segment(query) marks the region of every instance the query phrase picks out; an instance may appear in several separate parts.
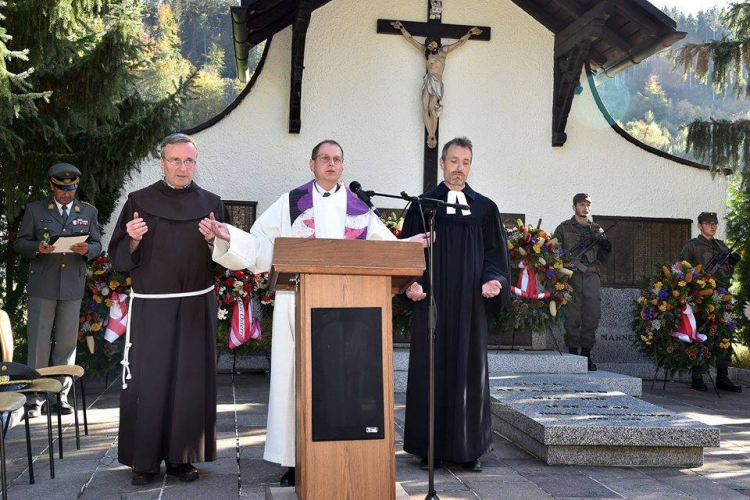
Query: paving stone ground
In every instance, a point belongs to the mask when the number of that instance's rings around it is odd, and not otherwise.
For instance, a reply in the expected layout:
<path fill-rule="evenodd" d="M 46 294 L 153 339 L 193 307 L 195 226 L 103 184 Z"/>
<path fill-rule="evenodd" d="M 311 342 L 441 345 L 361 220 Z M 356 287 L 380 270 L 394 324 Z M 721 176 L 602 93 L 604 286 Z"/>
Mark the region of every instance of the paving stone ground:
<path fill-rule="evenodd" d="M 267 374 L 236 375 L 233 384 L 231 375 L 220 375 L 218 385 L 218 460 L 201 466 L 201 479 L 195 483 L 185 484 L 163 475 L 149 487 L 130 486 L 130 470 L 116 461 L 119 387 L 115 380 L 105 387 L 103 379 L 87 384 L 89 436 L 82 436 L 82 449 L 76 451 L 72 416 L 63 417 L 64 460 L 55 459 L 56 479 L 50 479 L 45 418 L 32 419 L 32 439 L 36 485 L 29 485 L 23 424 L 9 430 L 6 440 L 9 499 L 163 500 L 219 500 L 228 499 L 259 500 L 264 498 L 265 487 L 276 484 L 284 469 L 262 460 L 269 384 Z M 651 499 L 655 500 L 700 499 L 710 500 L 750 498 L 750 387 L 740 394 L 697 393 L 684 384 L 670 382 L 663 391 L 660 383 L 651 391 L 651 382 L 645 382 L 643 399 L 676 412 L 719 427 L 722 433 L 721 447 L 706 449 L 704 466 L 692 469 L 548 466 L 498 435 L 494 439 L 494 450 L 483 458 L 484 472 L 476 474 L 450 466 L 436 471 L 436 488 L 441 499 L 501 499 L 505 500 L 568 499 Z M 426 495 L 427 473 L 419 469 L 417 460 L 401 451 L 405 397 L 396 395 L 397 477 L 412 499 L 422 499 Z"/>

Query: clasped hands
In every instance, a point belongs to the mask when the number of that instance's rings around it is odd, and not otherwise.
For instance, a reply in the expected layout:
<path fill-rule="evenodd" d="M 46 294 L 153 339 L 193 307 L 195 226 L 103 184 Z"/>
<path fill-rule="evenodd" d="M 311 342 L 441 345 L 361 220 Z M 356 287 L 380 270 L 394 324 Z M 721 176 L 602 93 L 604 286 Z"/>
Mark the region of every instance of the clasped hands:
<path fill-rule="evenodd" d="M 498 296 L 502 289 L 501 283 L 497 280 L 491 280 L 482 285 L 482 296 L 486 298 L 492 298 Z M 416 302 L 422 300 L 427 296 L 423 289 L 422 285 L 415 281 L 406 291 L 405 293 L 408 298 Z"/>

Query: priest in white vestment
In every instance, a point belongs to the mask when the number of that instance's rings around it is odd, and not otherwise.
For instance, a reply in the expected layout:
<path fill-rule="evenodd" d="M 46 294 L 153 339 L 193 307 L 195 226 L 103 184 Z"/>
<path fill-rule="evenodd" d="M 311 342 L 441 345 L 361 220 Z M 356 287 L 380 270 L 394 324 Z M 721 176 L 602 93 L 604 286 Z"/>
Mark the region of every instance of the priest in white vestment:
<path fill-rule="evenodd" d="M 315 179 L 300 187 L 284 194 L 258 218 L 248 233 L 230 225 L 206 219 L 201 222 L 201 232 L 216 235 L 213 257 L 215 262 L 231 270 L 248 268 L 255 273 L 268 272 L 271 266 L 275 237 L 394 240 L 395 236 L 369 208 L 340 181 L 344 168 L 342 147 L 335 141 L 327 140 L 317 145 L 312 151 L 310 167 Z M 270 391 L 264 459 L 291 468 L 281 479 L 282 486 L 294 486 L 295 446 L 295 385 L 294 366 L 295 294 L 291 291 L 276 291 L 273 318 Z M 410 240 L 425 243 L 425 235 L 420 234 Z"/>

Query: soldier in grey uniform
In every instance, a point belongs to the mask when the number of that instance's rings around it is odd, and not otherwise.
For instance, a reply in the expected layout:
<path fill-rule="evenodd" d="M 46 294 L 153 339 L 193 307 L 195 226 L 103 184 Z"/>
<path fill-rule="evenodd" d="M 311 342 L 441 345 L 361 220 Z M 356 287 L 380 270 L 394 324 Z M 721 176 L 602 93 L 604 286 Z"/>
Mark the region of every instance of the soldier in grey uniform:
<path fill-rule="evenodd" d="M 715 212 L 702 212 L 698 217 L 697 226 L 700 233 L 697 237 L 690 240 L 683 247 L 678 257 L 678 261 L 687 261 L 695 266 L 699 264 L 705 267 L 710 263 L 720 261 L 725 255 L 729 254 L 724 264 L 714 272 L 714 276 L 728 288 L 734 266 L 741 260 L 741 256 L 735 252 L 731 252 L 724 241 L 714 238 L 718 228 L 718 218 Z M 730 357 L 728 356 L 717 364 L 717 373 L 716 388 L 731 392 L 741 392 L 742 388 L 732 382 L 728 375 L 728 369 L 730 362 Z M 703 380 L 701 373 L 694 371 L 692 375 L 692 388 L 699 391 L 707 391 L 708 387 Z"/>
<path fill-rule="evenodd" d="M 591 351 L 595 342 L 595 335 L 601 315 L 600 296 L 601 279 L 600 274 L 600 263 L 605 261 L 612 247 L 611 243 L 603 235 L 602 228 L 588 217 L 591 211 L 591 200 L 587 193 L 579 193 L 574 196 L 573 201 L 574 217 L 559 224 L 554 233 L 554 237 L 558 239 L 569 258 L 575 258 L 598 236 L 602 236 L 597 242 L 576 261 L 572 279 L 575 290 L 572 301 L 568 305 L 568 316 L 564 324 L 565 330 L 565 343 L 571 354 L 586 356 L 589 371 L 594 371 L 598 368 L 591 360 Z"/>
<path fill-rule="evenodd" d="M 48 175 L 53 196 L 47 199 L 33 202 L 26 206 L 23 219 L 14 248 L 17 252 L 31 261 L 28 282 L 28 365 L 37 368 L 49 366 L 51 352 L 53 365 L 74 364 L 75 359 L 81 302 L 84 291 L 86 271 L 86 262 L 96 257 L 101 251 L 100 234 L 96 208 L 74 198 L 81 174 L 75 166 L 64 163 L 58 163 L 49 168 Z M 88 241 L 70 246 L 69 251 L 55 252 L 55 241 L 59 236 L 88 235 Z M 62 414 L 72 413 L 72 408 L 67 402 L 67 395 L 70 388 L 70 379 L 66 379 L 62 395 Z M 29 417 L 37 417 L 40 413 L 41 399 L 37 399 L 28 412 Z M 54 330 L 54 348 L 50 341 Z"/>

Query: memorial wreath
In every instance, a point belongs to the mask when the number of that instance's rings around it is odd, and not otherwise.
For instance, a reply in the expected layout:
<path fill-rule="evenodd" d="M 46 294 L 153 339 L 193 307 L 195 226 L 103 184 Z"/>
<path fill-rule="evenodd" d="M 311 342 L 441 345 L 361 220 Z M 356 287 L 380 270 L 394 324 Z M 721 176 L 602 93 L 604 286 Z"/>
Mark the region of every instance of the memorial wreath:
<path fill-rule="evenodd" d="M 640 294 L 634 304 L 633 329 L 635 333 L 635 345 L 643 355 L 654 361 L 656 367 L 666 370 L 667 374 L 684 373 L 695 370 L 701 373 L 708 372 L 710 367 L 731 354 L 732 341 L 738 325 L 736 316 L 733 310 L 732 295 L 715 277 L 704 271 L 700 265 L 694 266 L 685 260 L 669 266 L 663 265 L 655 276 L 643 281 Z"/>

